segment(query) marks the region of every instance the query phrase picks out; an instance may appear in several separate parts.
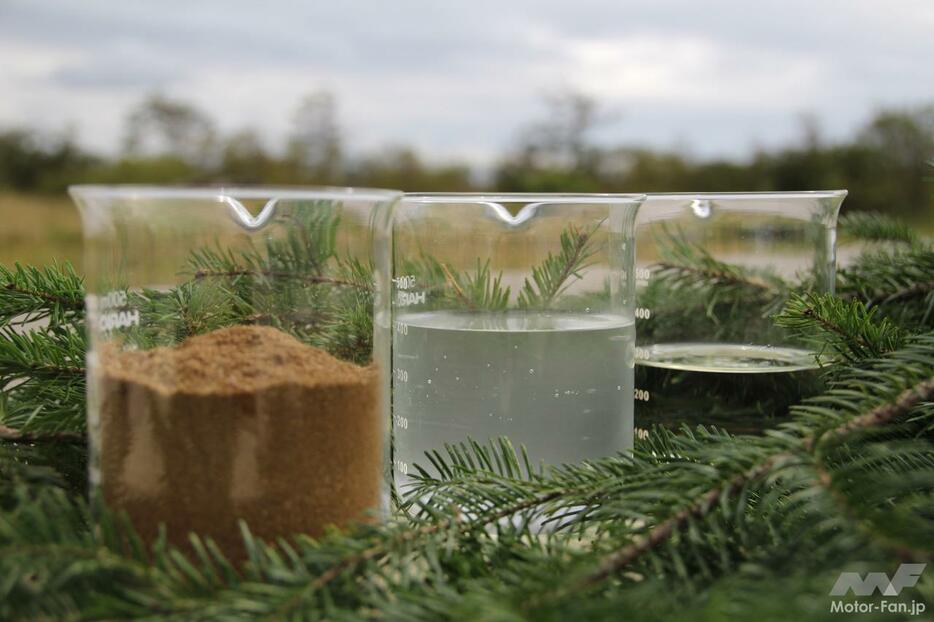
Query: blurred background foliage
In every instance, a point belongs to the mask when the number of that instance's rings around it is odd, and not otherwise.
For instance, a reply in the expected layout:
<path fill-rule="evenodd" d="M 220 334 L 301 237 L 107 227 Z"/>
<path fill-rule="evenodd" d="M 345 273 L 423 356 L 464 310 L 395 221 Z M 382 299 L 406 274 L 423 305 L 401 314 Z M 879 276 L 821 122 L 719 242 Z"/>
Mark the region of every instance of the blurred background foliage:
<path fill-rule="evenodd" d="M 747 191 L 847 188 L 846 212 L 871 211 L 892 214 L 926 230 L 934 226 L 934 192 L 930 183 L 934 170 L 929 166 L 934 156 L 934 105 L 880 110 L 846 141 L 825 142 L 815 121 L 802 118 L 800 138 L 783 148 L 756 151 L 744 159 L 699 159 L 674 150 L 657 150 L 627 145 L 607 145 L 600 141 L 601 126 L 611 121 L 595 99 L 577 92 L 564 92 L 548 97 L 545 117 L 517 130 L 511 145 L 488 171 L 476 171 L 464 161 L 431 162 L 406 145 L 389 146 L 374 152 L 351 154 L 346 146 L 335 99 L 329 92 L 315 92 L 298 103 L 292 119 L 292 129 L 283 144 L 272 146 L 250 127 L 222 134 L 209 114 L 187 103 L 154 93 L 143 100 L 126 116 L 122 148 L 114 155 L 96 154 L 83 147 L 72 132 L 52 134 L 31 128 L 0 126 L 0 211 L 4 224 L 0 231 L 0 262 L 48 263 L 52 258 L 73 260 L 80 267 L 80 224 L 65 195 L 67 185 L 78 183 L 203 184 L 207 183 L 353 185 L 395 188 L 410 191 L 459 191 L 482 190 L 541 192 Z"/>

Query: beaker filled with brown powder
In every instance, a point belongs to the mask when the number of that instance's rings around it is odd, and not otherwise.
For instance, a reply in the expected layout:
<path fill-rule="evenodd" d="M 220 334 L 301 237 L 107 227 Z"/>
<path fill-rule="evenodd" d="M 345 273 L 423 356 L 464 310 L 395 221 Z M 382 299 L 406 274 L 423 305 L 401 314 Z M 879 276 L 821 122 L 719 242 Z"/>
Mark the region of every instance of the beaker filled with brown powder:
<path fill-rule="evenodd" d="M 190 338 L 178 346 L 132 351 L 103 350 L 100 354 L 99 464 L 102 492 L 108 504 L 126 510 L 143 538 L 151 541 L 164 523 L 170 543 L 185 544 L 189 532 L 211 536 L 226 553 L 237 559 L 243 554 L 238 519 L 245 520 L 256 537 L 271 538 L 300 533 L 318 536 L 328 527 L 365 519 L 379 505 L 382 437 L 376 372 L 341 360 L 276 329 L 263 326 L 233 326 Z"/>
<path fill-rule="evenodd" d="M 81 212 L 84 233 L 88 336 L 88 431 L 91 492 L 111 510 L 126 513 L 145 542 L 151 545 L 164 527 L 169 543 L 190 550 L 190 534 L 211 538 L 233 562 L 246 559 L 240 523 L 266 542 L 297 535 L 320 536 L 332 526 L 339 529 L 379 518 L 388 503 L 386 442 L 389 436 L 390 212 L 400 192 L 349 188 L 179 188 L 131 186 L 80 186 L 69 188 Z"/>

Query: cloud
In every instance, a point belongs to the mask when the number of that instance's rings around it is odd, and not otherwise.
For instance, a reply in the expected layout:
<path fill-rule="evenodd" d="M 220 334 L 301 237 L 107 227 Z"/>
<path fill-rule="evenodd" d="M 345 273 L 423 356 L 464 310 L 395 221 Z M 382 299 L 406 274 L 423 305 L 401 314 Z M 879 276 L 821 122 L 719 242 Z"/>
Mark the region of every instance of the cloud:
<path fill-rule="evenodd" d="M 624 39 L 587 39 L 568 42 L 568 65 L 578 68 L 575 83 L 588 92 L 599 92 L 619 101 L 658 103 L 677 102 L 684 106 L 720 106 L 727 110 L 754 107 L 769 109 L 811 105 L 820 94 L 824 71 L 819 60 L 791 54 L 781 54 L 738 46 L 725 46 L 709 38 L 688 37 L 672 40 L 666 37 L 640 35 Z"/>
<path fill-rule="evenodd" d="M 621 121 L 600 133 L 604 141 L 636 141 L 657 145 L 692 145 L 701 155 L 739 154 L 758 141 L 769 143 L 794 139 L 799 113 L 815 112 L 831 136 L 844 134 L 879 105 L 933 100 L 934 4 L 927 0 L 851 0 L 845 3 L 784 2 L 751 4 L 737 0 L 697 3 L 687 0 L 634 0 L 627 2 L 537 0 L 450 2 L 403 0 L 387 3 L 353 0 L 337 3 L 163 0 L 157 4 L 92 0 L 71 3 L 48 0 L 8 0 L 0 4 L 0 124 L 27 123 L 54 127 L 73 120 L 95 148 L 114 148 L 127 108 L 154 89 L 192 101 L 217 118 L 222 129 L 252 126 L 274 141 L 288 130 L 291 112 L 302 95 L 322 87 L 335 92 L 351 146 L 363 150 L 390 143 L 414 144 L 434 158 L 449 159 L 463 153 L 482 163 L 511 143 L 520 125 L 542 114 L 541 95 L 567 86 L 583 89 L 622 114 Z"/>
<path fill-rule="evenodd" d="M 188 74 L 190 68 L 181 63 L 171 63 L 162 58 L 135 50 L 133 46 L 118 46 L 111 52 L 86 55 L 79 61 L 72 60 L 51 71 L 48 76 L 49 81 L 66 89 L 84 89 L 99 90 L 122 89 L 158 89 L 184 79 Z"/>

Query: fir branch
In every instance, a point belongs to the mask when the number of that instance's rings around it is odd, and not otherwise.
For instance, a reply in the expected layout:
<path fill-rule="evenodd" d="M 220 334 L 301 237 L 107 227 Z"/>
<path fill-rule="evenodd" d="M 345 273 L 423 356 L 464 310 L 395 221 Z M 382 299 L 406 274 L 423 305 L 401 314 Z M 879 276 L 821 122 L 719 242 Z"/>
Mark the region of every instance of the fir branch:
<path fill-rule="evenodd" d="M 867 309 L 863 303 L 857 300 L 846 301 L 829 294 L 817 294 L 792 295 L 781 312 L 775 318 L 776 325 L 790 330 L 795 337 L 814 345 L 820 356 L 827 347 L 845 361 L 854 362 L 869 358 L 875 358 L 902 347 L 907 337 L 906 333 L 887 318 L 880 317 L 876 309 Z"/>
<path fill-rule="evenodd" d="M 298 202 L 293 211 L 280 219 L 285 233 L 284 238 L 266 237 L 266 256 L 272 271 L 284 271 L 303 274 L 323 274 L 329 261 L 336 256 L 337 242 L 337 235 L 341 222 L 342 203 L 333 201 L 321 200 L 310 202 Z"/>
<path fill-rule="evenodd" d="M 778 276 L 765 272 L 757 272 L 718 260 L 702 245 L 690 242 L 683 233 L 674 233 L 665 229 L 663 238 L 657 242 L 660 248 L 661 260 L 655 264 L 653 276 L 665 282 L 670 287 L 676 289 L 699 289 L 705 287 L 716 288 L 721 291 L 728 288 L 732 291 L 739 290 L 772 296 L 782 294 L 787 288 L 787 284 Z"/>
<path fill-rule="evenodd" d="M 843 279 L 847 302 L 807 296 L 793 298 L 782 315 L 849 354 L 834 369 L 832 389 L 795 409 L 793 420 L 762 437 L 734 437 L 713 430 L 652 431 L 630 454 L 536 471 L 509 443 L 455 445 L 429 456 L 437 477 L 421 470 L 407 503 L 412 515 L 314 541 L 302 537 L 268 546 L 244 533 L 251 562 L 235 570 L 211 542 L 194 537 L 188 554 L 158 543 L 149 551 L 111 511 L 101 510 L 92 521 L 83 501 L 65 495 L 47 471 L 32 468 L 33 456 L 18 458 L 12 470 L 0 464 L 0 618 L 148 617 L 185 619 L 228 619 L 260 616 L 345 619 L 544 618 L 670 615 L 695 610 L 737 618 L 765 610 L 788 614 L 786 591 L 770 610 L 767 590 L 800 590 L 826 597 L 826 579 L 860 559 L 888 565 L 900 555 L 923 558 L 930 553 L 934 455 L 929 448 L 934 421 L 934 335 L 908 335 L 926 322 L 925 247 L 917 245 L 860 259 L 857 272 L 865 281 Z M 169 340 L 225 322 L 266 321 L 340 349 L 365 333 L 373 267 L 329 254 L 319 274 L 354 282 L 360 286 L 308 287 L 293 279 L 246 275 L 197 280 L 174 292 L 144 292 L 132 301 L 152 320 L 150 337 Z M 83 451 L 80 443 L 24 443 L 78 432 L 75 415 L 83 421 L 84 375 L 76 372 L 86 348 L 79 320 L 43 329 L 25 341 L 10 327 L 0 333 L 0 349 L 17 380 L 0 384 L 0 431 L 24 435 L 16 442 L 0 443 L 0 451 Z M 718 303 L 731 308 L 768 295 L 750 283 L 729 282 Z M 479 262 L 477 272 L 458 276 L 463 293 L 482 300 L 494 280 Z M 268 269 L 273 262 L 264 250 L 237 265 Z M 454 296 L 442 270 L 420 285 L 439 286 Z M 913 289 L 903 297 L 864 306 L 875 295 L 891 296 L 900 289 Z M 695 291 L 709 293 L 710 275 L 694 274 Z M 902 262 L 903 276 L 882 263 L 888 256 Z M 294 266 L 298 253 L 288 249 L 282 263 Z M 931 598 L 930 588 L 919 582 L 918 597 Z M 49 415 L 81 404 L 70 416 Z M 529 525 L 550 525 L 544 533 L 533 533 Z M 587 591 L 567 590 L 568 578 Z M 483 284 L 472 293 L 467 276 Z M 313 311 L 310 317 L 294 315 L 297 308 Z M 710 610 L 713 599 L 730 606 Z M 887 276 L 873 284 L 871 274 Z"/>
<path fill-rule="evenodd" d="M 493 274 L 490 260 L 483 262 L 477 257 L 475 272 L 465 271 L 461 272 L 431 256 L 423 254 L 416 259 L 405 259 L 396 274 L 414 277 L 419 291 L 425 291 L 428 297 L 427 308 L 451 308 L 467 310 L 502 311 L 508 307 L 511 291 L 509 287 L 502 284 L 503 273 Z"/>
<path fill-rule="evenodd" d="M 561 494 L 558 490 L 533 499 L 499 508 L 480 517 L 475 517 L 468 521 L 461 520 L 461 514 L 455 508 L 453 517 L 435 521 L 413 529 L 407 529 L 390 538 L 351 556 L 342 559 L 315 578 L 275 611 L 275 615 L 280 616 L 297 613 L 297 609 L 304 603 L 308 596 L 364 563 L 377 560 L 389 554 L 393 548 L 416 541 L 420 538 L 454 529 L 461 535 L 481 529 L 485 526 L 515 515 L 526 509 L 546 503 Z"/>
<path fill-rule="evenodd" d="M 639 340 L 648 343 L 662 343 L 681 340 L 685 334 L 704 334 L 704 341 L 730 343 L 748 342 L 751 334 L 767 343 L 774 339 L 784 341 L 783 331 L 776 330 L 770 318 L 782 308 L 793 286 L 771 271 L 754 269 L 730 264 L 716 258 L 702 245 L 690 241 L 684 233 L 665 227 L 655 240 L 660 259 L 651 266 L 651 278 L 638 294 L 639 306 L 651 310 L 651 317 L 639 321 Z"/>
<path fill-rule="evenodd" d="M 877 294 L 867 302 L 867 306 L 872 307 L 877 307 L 895 302 L 902 302 L 928 296 L 934 291 L 934 281 L 926 281 L 903 287 L 891 292 L 881 292 Z"/>
<path fill-rule="evenodd" d="M 375 285 L 374 266 L 351 257 L 339 261 L 336 273 L 340 276 L 340 280 L 352 286 L 332 293 L 325 305 L 323 316 L 318 322 L 316 334 L 310 337 L 309 341 L 319 345 L 337 357 L 363 365 L 372 361 L 374 324 L 373 319 L 373 307 L 375 300 Z"/>
<path fill-rule="evenodd" d="M 900 461 L 911 461 L 910 470 L 919 470 L 932 465 L 929 447 L 924 442 L 917 448 L 912 442 L 897 444 L 887 443 L 882 447 L 869 446 L 862 448 L 857 458 L 845 445 L 841 451 L 830 451 L 832 459 L 825 455 L 827 451 L 809 453 L 813 473 L 810 477 L 826 496 L 830 498 L 841 515 L 868 541 L 875 541 L 903 561 L 919 561 L 930 558 L 934 548 L 925 543 L 908 546 L 904 544 L 905 536 L 893 537 L 884 532 L 891 530 L 880 529 L 879 523 L 892 523 L 893 516 L 883 510 L 884 517 L 874 517 L 879 511 L 866 511 L 866 497 L 861 486 L 854 487 L 850 485 L 849 472 L 860 472 L 860 484 L 869 479 L 865 471 L 873 470 L 881 472 L 891 471 L 893 459 Z M 889 501 L 896 495 L 888 486 L 885 495 Z M 835 464 L 829 465 L 830 460 L 835 460 Z M 854 503 L 854 496 L 860 502 Z"/>
<path fill-rule="evenodd" d="M 859 431 L 883 425 L 906 413 L 921 402 L 930 401 L 934 396 L 934 376 L 914 385 L 900 393 L 894 400 L 880 405 L 867 412 L 842 423 L 828 432 L 805 439 L 804 444 L 805 449 L 809 451 L 814 450 L 821 444 L 839 441 L 850 434 Z"/>
<path fill-rule="evenodd" d="M 906 248 L 864 252 L 853 264 L 838 271 L 838 292 L 843 298 L 863 300 L 870 308 L 879 308 L 881 313 L 907 328 L 928 328 L 934 320 L 934 247 L 924 244 L 917 244 Z"/>
<path fill-rule="evenodd" d="M 492 507 L 541 491 L 543 486 L 564 486 L 567 493 L 558 497 L 550 507 L 535 508 L 532 517 L 558 516 L 563 529 L 589 526 L 588 535 L 606 528 L 629 541 L 638 524 L 659 525 L 654 519 L 660 515 L 672 518 L 672 508 L 684 507 L 679 495 L 686 491 L 704 491 L 696 506 L 705 510 L 697 516 L 691 508 L 672 519 L 689 532 L 681 542 L 696 542 L 699 529 L 723 533 L 710 509 L 730 506 L 729 495 L 713 493 L 730 489 L 736 495 L 734 536 L 742 543 L 752 518 L 744 518 L 750 497 L 775 490 L 775 478 L 812 448 L 802 440 L 819 436 L 821 445 L 850 438 L 847 425 L 850 412 L 863 407 L 872 414 L 851 424 L 860 430 L 892 425 L 892 421 L 931 397 L 934 362 L 934 336 L 924 336 L 905 348 L 876 361 L 869 369 L 856 369 L 841 378 L 827 396 L 813 399 L 797 416 L 794 425 L 773 437 L 734 439 L 716 434 L 695 439 L 669 436 L 657 445 L 637 446 L 633 456 L 552 470 L 550 478 L 532 477 L 518 485 L 513 476 L 499 478 L 488 459 L 456 457 L 454 471 L 432 461 L 443 480 L 425 481 L 411 494 L 429 499 L 432 506 L 439 508 L 454 504 L 469 511 Z M 639 573 L 660 571 L 660 559 L 671 557 L 673 564 L 684 564 L 678 545 L 667 545 L 669 535 L 659 532 L 660 539 L 645 552 L 657 551 L 635 571 Z M 710 564 L 709 555 L 726 554 L 721 550 L 702 548 L 691 554 L 693 563 Z M 814 522 L 813 514 L 800 517 L 805 525 L 788 524 L 788 537 L 802 541 L 801 527 Z M 798 477 L 797 490 L 782 494 L 803 495 L 813 481 Z M 914 396 L 907 400 L 901 382 L 914 382 Z M 781 496 L 769 501 L 765 506 L 781 508 L 786 503 Z M 655 542 L 650 532 L 635 542 Z M 748 491 L 748 485 L 755 481 L 761 489 Z M 709 546 L 727 546 L 720 538 Z M 701 528 L 694 523 L 701 518 L 708 523 Z M 789 523 L 789 518 L 777 517 L 778 522 Z M 678 576 L 688 581 L 680 570 Z"/>
<path fill-rule="evenodd" d="M 214 317 L 197 317 L 190 302 L 179 300 L 176 311 L 187 326 L 181 337 L 230 324 L 267 324 L 289 333 L 304 342 L 324 348 L 334 355 L 359 364 L 367 364 L 372 357 L 373 304 L 375 289 L 373 267 L 351 255 L 342 258 L 337 252 L 337 234 L 340 224 L 341 204 L 324 201 L 311 205 L 299 204 L 277 216 L 270 233 L 261 245 L 253 244 L 238 250 L 222 247 L 196 249 L 190 254 L 186 272 L 193 280 L 177 289 L 200 285 L 215 287 L 218 299 L 217 306 L 201 305 L 201 310 L 213 312 Z"/>
<path fill-rule="evenodd" d="M 546 309 L 571 285 L 567 282 L 572 276 L 581 279 L 581 271 L 585 269 L 597 251 L 593 238 L 602 225 L 602 221 L 583 231 L 573 224 L 561 233 L 560 240 L 561 251 L 557 254 L 549 253 L 541 264 L 532 268 L 531 278 L 526 278 L 519 294 L 518 303 L 520 308 L 533 308 Z"/>
<path fill-rule="evenodd" d="M 66 431 L 58 432 L 43 433 L 25 432 L 0 424 L 0 439 L 20 443 L 55 442 L 84 443 L 86 438 L 80 434 Z"/>
<path fill-rule="evenodd" d="M 475 303 L 470 300 L 454 275 L 448 266 L 443 263 L 439 263 L 440 267 L 458 300 L 468 309 L 475 309 L 476 307 Z"/>
<path fill-rule="evenodd" d="M 87 344 L 83 329 L 67 325 L 26 332 L 21 332 L 10 325 L 0 329 L 0 423 L 24 433 L 37 433 L 80 432 L 84 430 L 85 375 L 84 360 Z"/>
<path fill-rule="evenodd" d="M 366 288 L 366 286 L 351 281 L 325 276 L 296 274 L 288 272 L 275 272 L 266 270 L 262 271 L 242 269 L 237 270 L 215 271 L 200 269 L 191 274 L 197 280 L 208 278 L 258 277 L 269 279 L 293 279 L 302 283 L 310 285 L 324 284 Z"/>
<path fill-rule="evenodd" d="M 652 528 L 646 537 L 642 537 L 605 557 L 595 571 L 583 578 L 577 585 L 577 589 L 584 589 L 622 571 L 642 556 L 663 544 L 692 519 L 704 516 L 721 500 L 733 496 L 750 482 L 762 479 L 784 461 L 793 460 L 796 454 L 791 451 L 772 455 L 745 472 L 735 476 L 725 485 L 714 487 L 706 491 L 695 500 Z M 870 411 L 848 420 L 827 432 L 803 438 L 803 450 L 814 451 L 818 445 L 839 440 L 854 432 L 883 425 L 904 414 L 920 403 L 934 398 L 934 375 L 903 391 L 894 400 L 878 405 Z"/>
<path fill-rule="evenodd" d="M 26 266 L 16 263 L 12 270 L 0 264 L 0 326 L 7 324 L 27 324 L 47 320 L 53 324 L 60 324 L 81 319 L 84 314 L 84 291 L 83 282 L 70 263 L 54 264 L 45 268 Z"/>
<path fill-rule="evenodd" d="M 912 227 L 906 223 L 890 216 L 875 212 L 849 212 L 843 214 L 839 220 L 840 230 L 847 236 L 859 240 L 878 242 L 894 242 L 910 244 L 918 244 L 921 240 Z"/>
<path fill-rule="evenodd" d="M 255 312 L 248 302 L 222 284 L 209 281 L 187 281 L 167 291 L 148 289 L 137 292 L 127 292 L 130 307 L 138 310 L 141 317 L 140 325 L 122 330 L 121 336 L 124 341 L 141 349 L 177 345 L 189 337 L 239 323 L 243 323 L 246 317 Z"/>
<path fill-rule="evenodd" d="M 502 272 L 494 277 L 490 268 L 490 258 L 481 264 L 478 257 L 476 270 L 472 275 L 468 272 L 456 274 L 444 263 L 438 263 L 458 302 L 465 308 L 471 310 L 501 311 L 506 309 L 509 301 L 510 288 L 502 285 Z"/>
<path fill-rule="evenodd" d="M 35 331 L 19 332 L 8 327 L 0 330 L 0 381 L 11 382 L 39 378 L 52 379 L 62 376 L 82 376 L 86 371 L 83 362 L 83 349 L 85 342 L 77 331 L 66 329 L 51 331 Z"/>
<path fill-rule="evenodd" d="M 450 266 L 429 255 L 424 255 L 417 260 L 406 261 L 399 273 L 416 277 L 420 289 L 430 295 L 429 308 L 447 305 L 471 311 L 504 311 L 508 309 L 512 294 L 511 287 L 503 285 L 503 273 L 493 274 L 490 258 L 483 262 L 477 257 L 476 270 L 459 272 Z M 550 307 L 569 287 L 571 278 L 581 278 L 581 274 L 597 251 L 593 238 L 602 222 L 583 232 L 572 224 L 560 234 L 561 252 L 549 253 L 542 263 L 532 268 L 530 277 L 526 277 L 518 295 L 517 306 L 522 309 L 536 308 L 543 309 Z"/>

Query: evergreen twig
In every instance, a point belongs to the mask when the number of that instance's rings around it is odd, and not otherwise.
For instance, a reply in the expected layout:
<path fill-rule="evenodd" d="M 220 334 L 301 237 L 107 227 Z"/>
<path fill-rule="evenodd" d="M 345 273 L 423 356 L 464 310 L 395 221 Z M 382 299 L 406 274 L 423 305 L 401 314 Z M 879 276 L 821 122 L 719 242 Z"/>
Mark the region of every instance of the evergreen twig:
<path fill-rule="evenodd" d="M 54 442 L 58 441 L 76 443 L 84 443 L 85 439 L 83 435 L 68 431 L 44 433 L 37 433 L 25 432 L 0 424 L 0 439 L 7 441 L 11 441 L 21 443 Z"/>
<path fill-rule="evenodd" d="M 888 251 L 867 253 L 841 275 L 842 300 L 827 296 L 790 296 L 778 323 L 834 353 L 830 389 L 794 408 L 791 420 L 761 437 L 735 437 L 713 429 L 654 430 L 629 453 L 580 464 L 535 469 L 508 443 L 455 445 L 429 455 L 435 476 L 419 468 L 404 513 L 387 522 L 313 540 L 303 537 L 268 545 L 244 535 L 251 562 L 235 570 L 213 543 L 193 536 L 191 552 L 183 553 L 159 543 L 147 551 L 126 524 L 104 507 L 91 519 L 86 503 L 60 488 L 66 484 L 46 467 L 46 457 L 84 452 L 83 308 L 61 303 L 83 299 L 83 286 L 53 266 L 30 287 L 0 288 L 0 438 L 0 617 L 7 619 L 125 618 L 232 619 L 258 616 L 344 619 L 474 619 L 480 615 L 505 619 L 637 617 L 659 607 L 659 619 L 728 601 L 725 617 L 743 618 L 781 597 L 780 614 L 790 613 L 783 589 L 827 596 L 826 579 L 862 559 L 882 564 L 929 555 L 934 529 L 929 509 L 934 501 L 934 335 L 928 333 L 934 265 L 928 245 L 916 240 Z M 279 326 L 348 358 L 371 347 L 373 266 L 337 255 L 332 211 L 291 236 L 238 255 L 217 251 L 193 258 L 188 282 L 169 291 L 132 292 L 129 304 L 154 320 L 135 336 L 145 348 L 229 323 L 258 322 Z M 788 297 L 789 285 L 771 276 L 722 265 L 689 245 L 668 275 L 680 300 L 690 291 L 720 314 L 752 306 L 768 308 Z M 427 259 L 418 284 L 449 301 L 457 297 L 453 284 L 479 309 L 504 308 L 510 292 L 484 263 L 461 275 Z M 578 231 L 569 231 L 560 251 L 538 267 L 550 276 L 525 280 L 540 303 L 552 304 L 588 259 Z M 43 319 L 33 332 L 22 333 L 17 318 L 27 314 Z M 278 273 L 329 277 L 349 284 L 304 282 Z M 197 270 L 243 271 L 198 279 Z M 927 583 L 919 582 L 917 593 L 922 600 L 934 597 Z"/>
<path fill-rule="evenodd" d="M 315 275 L 305 275 L 282 271 L 277 272 L 266 270 L 262 271 L 242 269 L 238 270 L 216 271 L 201 269 L 195 271 L 192 276 L 197 280 L 208 278 L 259 277 L 270 279 L 293 279 L 306 284 L 324 284 L 366 288 L 367 286 L 354 282 L 331 277 Z"/>
<path fill-rule="evenodd" d="M 863 303 L 857 300 L 843 300 L 832 295 L 807 293 L 792 295 L 782 312 L 775 317 L 776 324 L 792 331 L 795 336 L 814 345 L 819 354 L 828 348 L 847 361 L 853 362 L 870 357 L 877 357 L 901 347 L 907 337 L 906 333 L 887 318 L 879 316 L 877 309 L 867 309 Z"/>
<path fill-rule="evenodd" d="M 549 253 L 540 265 L 533 267 L 531 277 L 524 280 L 518 299 L 519 308 L 547 308 L 571 285 L 568 281 L 572 277 L 581 278 L 581 271 L 585 269 L 597 251 L 593 238 L 603 221 L 583 230 L 572 224 L 560 236 L 561 251 L 556 254 Z"/>
<path fill-rule="evenodd" d="M 662 252 L 661 260 L 655 264 L 654 277 L 665 282 L 670 288 L 696 290 L 703 288 L 717 288 L 718 292 L 728 291 L 732 294 L 737 289 L 759 295 L 776 296 L 782 294 L 789 287 L 779 276 L 766 272 L 758 272 L 718 260 L 703 246 L 691 242 L 681 233 L 672 232 L 666 229 L 662 238 L 658 242 Z"/>
<path fill-rule="evenodd" d="M 665 542 L 692 518 L 703 516 L 723 498 L 733 496 L 750 482 L 761 479 L 784 461 L 796 458 L 792 451 L 770 456 L 747 471 L 736 476 L 726 484 L 706 491 L 696 500 L 656 526 L 645 536 L 604 558 L 597 569 L 581 581 L 577 588 L 585 588 L 623 570 L 644 554 Z M 883 404 L 864 414 L 849 420 L 823 435 L 807 437 L 803 442 L 804 450 L 813 450 L 818 442 L 828 442 L 839 439 L 855 431 L 882 425 L 907 412 L 920 402 L 934 398 L 934 376 L 904 391 L 892 402 Z"/>
<path fill-rule="evenodd" d="M 919 244 L 921 240 L 912 227 L 906 223 L 890 216 L 875 212 L 850 212 L 842 215 L 839 220 L 839 227 L 845 235 L 854 239 L 877 242 L 894 242 L 912 244 Z"/>
<path fill-rule="evenodd" d="M 928 329 L 934 321 L 934 247 L 926 243 L 919 243 L 906 247 L 870 251 L 864 252 L 853 264 L 838 270 L 838 292 L 842 298 L 862 300 L 871 308 L 879 308 L 881 313 L 906 328 L 913 329 Z"/>
<path fill-rule="evenodd" d="M 3 290 L 3 294 L 0 298 L 0 326 L 7 324 L 28 324 L 47 320 L 53 324 L 58 324 L 81 319 L 84 313 L 84 291 L 82 279 L 76 274 L 72 265 L 68 263 L 54 264 L 45 268 L 26 266 L 16 263 L 12 269 L 0 265 L 0 286 Z"/>

